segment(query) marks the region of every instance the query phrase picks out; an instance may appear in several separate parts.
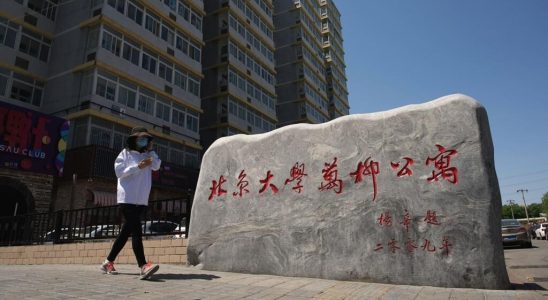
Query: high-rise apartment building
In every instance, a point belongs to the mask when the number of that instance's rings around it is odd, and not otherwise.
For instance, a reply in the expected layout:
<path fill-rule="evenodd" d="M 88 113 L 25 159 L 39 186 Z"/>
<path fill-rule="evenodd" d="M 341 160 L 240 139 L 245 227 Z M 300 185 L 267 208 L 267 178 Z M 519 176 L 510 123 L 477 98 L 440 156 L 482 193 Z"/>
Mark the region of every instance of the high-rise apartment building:
<path fill-rule="evenodd" d="M 322 31 L 322 41 L 326 64 L 327 94 L 329 101 L 329 117 L 332 119 L 349 114 L 348 92 L 346 82 L 346 77 L 343 46 L 342 29 L 340 18 L 340 13 L 332 0 L 320 0 L 320 14 L 322 22 L 321 33 Z"/>
<path fill-rule="evenodd" d="M 201 135 L 203 145 L 207 147 L 216 139 L 220 137 L 240 133 L 259 133 L 269 131 L 275 128 L 277 123 L 276 112 L 275 68 L 272 14 L 273 8 L 271 0 L 207 0 L 205 4 L 204 38 L 205 44 L 203 66 L 205 78 L 202 85 L 202 108 L 204 112 L 202 120 Z"/>
<path fill-rule="evenodd" d="M 80 195 L 84 198 L 86 189 L 93 193 L 94 189 L 114 191 L 116 186 L 99 183 L 101 178 L 112 178 L 114 167 L 107 162 L 122 149 L 132 127 L 143 126 L 149 129 L 155 138 L 156 150 L 166 166 L 171 166 L 171 171 L 178 170 L 177 181 L 186 176 L 184 171 L 198 168 L 202 149 L 199 135 L 201 108 L 200 87 L 203 76 L 201 61 L 203 42 L 203 18 L 205 14 L 202 0 L 92 0 L 78 1 L 56 0 L 5 0 L 0 2 L 0 100 L 9 103 L 70 119 L 71 125 L 65 173 L 76 174 L 87 181 Z M 162 191 L 152 192 L 153 198 Z M 64 193 L 62 185 L 57 193 Z M 94 186 L 90 186 L 91 182 L 99 182 Z"/>
<path fill-rule="evenodd" d="M 335 88 L 333 80 L 339 80 L 345 84 L 344 69 L 340 20 L 340 16 L 333 2 L 321 0 L 276 0 L 274 4 L 274 13 L 277 83 L 276 90 L 278 97 L 277 114 L 279 121 L 278 126 L 282 126 L 295 123 L 321 123 L 348 113 L 348 102 L 338 98 L 346 99 L 346 88 L 339 85 Z M 332 46 L 329 39 L 338 40 L 336 47 Z M 336 109 L 330 109 L 330 105 L 338 105 Z M 334 61 L 332 57 L 336 55 L 338 60 Z M 340 91 L 336 96 L 334 90 Z M 332 102 L 331 98 L 340 100 Z M 341 66 L 333 66 L 341 62 Z"/>

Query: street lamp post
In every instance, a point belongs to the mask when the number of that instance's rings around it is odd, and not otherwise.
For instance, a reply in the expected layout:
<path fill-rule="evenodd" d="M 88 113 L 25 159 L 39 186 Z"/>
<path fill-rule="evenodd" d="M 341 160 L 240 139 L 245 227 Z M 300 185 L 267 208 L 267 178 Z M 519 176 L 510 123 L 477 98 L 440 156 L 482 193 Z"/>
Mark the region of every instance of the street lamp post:
<path fill-rule="evenodd" d="M 519 192 L 517 193 L 521 192 L 523 201 L 525 207 L 525 211 L 527 220 L 528 225 L 529 223 L 529 219 L 528 215 L 527 206 L 525 201 L 524 194 L 525 192 L 529 192 L 528 191 L 527 189 L 520 189 L 516 191 Z"/>
<path fill-rule="evenodd" d="M 512 219 L 515 219 L 513 210 L 514 200 L 507 200 L 507 203 L 509 203 L 511 210 L 512 215 Z"/>

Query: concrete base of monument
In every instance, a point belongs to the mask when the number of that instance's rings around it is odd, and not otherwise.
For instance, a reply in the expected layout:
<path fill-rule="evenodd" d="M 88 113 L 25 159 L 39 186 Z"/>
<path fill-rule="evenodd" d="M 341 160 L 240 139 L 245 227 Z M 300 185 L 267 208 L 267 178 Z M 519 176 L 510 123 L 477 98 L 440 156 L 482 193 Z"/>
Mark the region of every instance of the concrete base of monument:
<path fill-rule="evenodd" d="M 501 199 L 494 165 L 492 140 L 486 111 L 478 102 L 464 95 L 451 95 L 424 104 L 408 106 L 384 112 L 342 117 L 330 122 L 316 125 L 302 124 L 287 126 L 262 135 L 238 135 L 219 139 L 210 147 L 204 156 L 192 210 L 188 250 L 188 263 L 209 270 L 402 284 L 491 289 L 505 289 L 510 286 L 504 260 L 500 231 Z"/>

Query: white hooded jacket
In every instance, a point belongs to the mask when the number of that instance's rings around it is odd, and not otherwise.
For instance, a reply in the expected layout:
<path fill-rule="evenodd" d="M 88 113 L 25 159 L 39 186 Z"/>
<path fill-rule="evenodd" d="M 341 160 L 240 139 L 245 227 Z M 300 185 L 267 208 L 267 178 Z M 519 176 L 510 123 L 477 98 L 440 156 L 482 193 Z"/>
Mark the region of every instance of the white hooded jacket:
<path fill-rule="evenodd" d="M 123 203 L 141 205 L 148 205 L 148 201 L 151 188 L 151 170 L 158 171 L 162 162 L 154 151 L 141 153 L 133 150 L 123 149 L 115 160 L 114 169 L 115 167 L 115 173 L 118 179 L 117 190 L 117 203 Z M 152 157 L 152 164 L 142 169 L 138 167 L 139 162 L 148 157 Z"/>

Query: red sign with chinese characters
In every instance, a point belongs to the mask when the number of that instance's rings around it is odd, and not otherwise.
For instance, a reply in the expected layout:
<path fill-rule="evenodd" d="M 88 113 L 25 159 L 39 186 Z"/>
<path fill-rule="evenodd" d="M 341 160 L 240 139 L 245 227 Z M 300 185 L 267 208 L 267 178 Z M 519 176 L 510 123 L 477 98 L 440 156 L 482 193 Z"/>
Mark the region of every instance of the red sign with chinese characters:
<path fill-rule="evenodd" d="M 24 108 L 9 104 L 4 102 L 0 102 L 0 167 L 22 170 L 61 176 L 63 171 L 65 152 L 69 129 L 69 121 L 57 117 L 44 114 Z"/>

